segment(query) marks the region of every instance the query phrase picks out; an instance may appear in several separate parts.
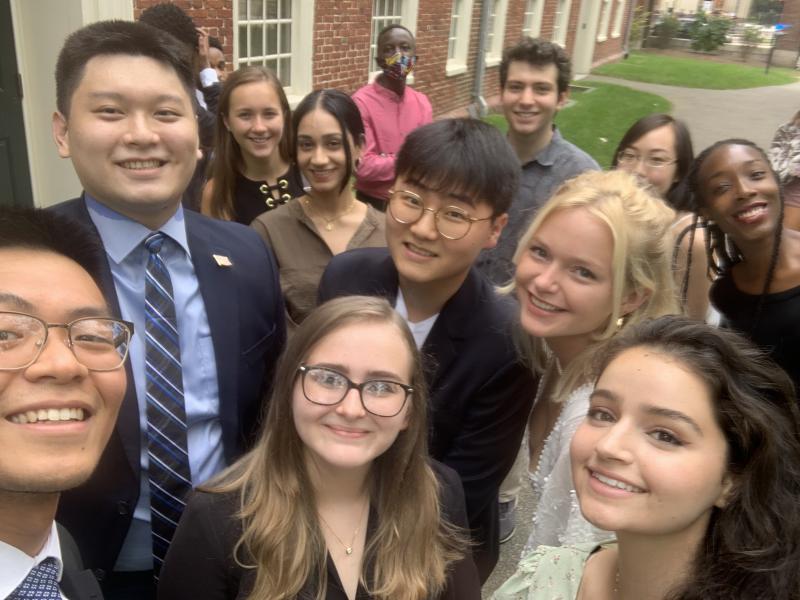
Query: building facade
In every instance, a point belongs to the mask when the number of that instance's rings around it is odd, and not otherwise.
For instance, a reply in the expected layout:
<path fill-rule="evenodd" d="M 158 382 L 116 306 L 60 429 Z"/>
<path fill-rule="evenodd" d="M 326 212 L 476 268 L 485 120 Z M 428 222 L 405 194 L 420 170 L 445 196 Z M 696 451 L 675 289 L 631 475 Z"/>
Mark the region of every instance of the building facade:
<path fill-rule="evenodd" d="M 265 64 L 277 72 L 293 105 L 314 88 L 333 87 L 351 93 L 375 76 L 374 45 L 377 32 L 388 23 L 399 22 L 415 33 L 419 59 L 412 85 L 430 97 L 435 115 L 462 115 L 496 101 L 499 91 L 498 68 L 503 49 L 525 35 L 553 40 L 564 46 L 573 58 L 576 75 L 588 73 L 593 66 L 620 57 L 626 49 L 627 33 L 634 0 L 173 0 L 198 24 L 220 39 L 232 69 L 245 64 Z M 52 75 L 58 50 L 67 34 L 85 24 L 104 18 L 135 19 L 147 7 L 162 0 L 0 0 L 11 4 L 18 69 L 26 91 L 22 103 L 34 204 L 45 206 L 75 195 L 81 189 L 68 162 L 57 159 L 50 134 L 50 115 L 54 109 L 55 92 Z M 479 47 L 483 46 L 483 61 L 478 61 Z"/>

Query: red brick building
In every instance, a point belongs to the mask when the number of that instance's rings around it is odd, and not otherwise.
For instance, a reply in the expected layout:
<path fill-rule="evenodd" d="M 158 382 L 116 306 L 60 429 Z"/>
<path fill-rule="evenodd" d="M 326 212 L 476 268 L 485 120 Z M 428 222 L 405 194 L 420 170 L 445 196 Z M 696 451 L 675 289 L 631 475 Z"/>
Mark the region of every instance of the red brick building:
<path fill-rule="evenodd" d="M 786 66 L 794 66 L 800 56 L 800 0 L 784 0 L 784 6 L 780 22 L 791 26 L 784 35 L 779 38 L 776 47 L 773 63 Z"/>

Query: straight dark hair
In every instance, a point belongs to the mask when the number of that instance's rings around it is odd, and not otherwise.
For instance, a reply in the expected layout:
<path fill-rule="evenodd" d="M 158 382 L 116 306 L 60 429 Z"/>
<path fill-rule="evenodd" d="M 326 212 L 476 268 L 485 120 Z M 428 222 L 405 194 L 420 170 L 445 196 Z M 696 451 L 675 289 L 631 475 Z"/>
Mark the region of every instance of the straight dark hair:
<path fill-rule="evenodd" d="M 408 135 L 397 155 L 396 166 L 396 175 L 435 191 L 464 195 L 475 201 L 483 201 L 491 205 L 493 217 L 507 212 L 518 186 L 519 174 L 519 161 L 509 143 L 495 127 L 476 119 L 442 119 L 418 128 Z"/>
<path fill-rule="evenodd" d="M 341 91 L 334 89 L 320 89 L 308 94 L 293 111 L 293 122 L 295 138 L 298 132 L 300 123 L 304 117 L 315 109 L 320 108 L 334 117 L 339 124 L 341 130 L 346 158 L 346 167 L 345 176 L 340 186 L 340 193 L 348 186 L 353 175 L 353 152 L 348 139 L 348 133 L 352 138 L 354 143 L 360 147 L 364 142 L 364 127 L 359 108 L 348 95 Z M 294 148 L 294 159 L 297 163 L 298 150 L 295 139 Z"/>
<path fill-rule="evenodd" d="M 693 146 L 690 133 L 684 122 L 664 113 L 654 113 L 643 117 L 638 120 L 626 131 L 615 150 L 611 166 L 617 169 L 619 153 L 630 147 L 645 135 L 656 129 L 670 125 L 675 133 L 675 156 L 677 163 L 676 181 L 672 184 L 665 198 L 674 209 L 681 211 L 691 211 L 688 199 L 688 193 L 685 180 L 692 165 L 694 158 Z"/>
<path fill-rule="evenodd" d="M 500 86 L 501 90 L 505 88 L 510 63 L 516 61 L 522 62 L 539 67 L 551 64 L 555 65 L 557 69 L 557 87 L 559 95 L 565 93 L 568 89 L 571 78 L 571 61 L 569 56 L 559 44 L 542 39 L 523 36 L 518 43 L 504 50 L 499 70 Z"/>
<path fill-rule="evenodd" d="M 117 20 L 93 23 L 76 31 L 68 36 L 58 56 L 55 73 L 56 81 L 56 100 L 58 110 L 64 117 L 68 117 L 71 99 L 83 76 L 86 64 L 93 58 L 98 56 L 117 55 L 138 56 L 150 58 L 174 71 L 196 110 L 197 102 L 194 92 L 195 86 L 195 77 L 192 66 L 192 58 L 186 46 L 170 34 L 143 23 Z"/>
<path fill-rule="evenodd" d="M 716 420 L 727 441 L 727 469 L 733 484 L 724 508 L 714 507 L 704 540 L 696 550 L 689 580 L 667 595 L 668 600 L 797 599 L 800 595 L 800 417 L 792 381 L 788 375 L 744 337 L 731 331 L 712 327 L 682 316 L 667 316 L 638 324 L 622 332 L 609 344 L 598 365 L 599 373 L 623 352 L 631 348 L 644 347 L 676 360 L 708 386 Z"/>

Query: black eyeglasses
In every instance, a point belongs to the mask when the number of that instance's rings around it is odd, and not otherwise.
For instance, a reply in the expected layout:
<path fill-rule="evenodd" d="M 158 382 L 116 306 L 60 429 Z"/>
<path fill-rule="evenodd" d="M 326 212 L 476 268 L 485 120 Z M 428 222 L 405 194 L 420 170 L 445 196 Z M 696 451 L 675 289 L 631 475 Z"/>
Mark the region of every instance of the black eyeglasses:
<path fill-rule="evenodd" d="M 37 317 L 23 313 L 7 311 L 0 311 L 0 371 L 20 370 L 28 367 L 37 361 L 47 342 L 50 328 L 64 328 L 67 333 L 67 344 L 73 353 L 77 361 L 91 371 L 112 371 L 122 366 L 128 354 L 130 340 L 133 334 L 133 323 L 106 317 L 88 317 L 77 319 L 69 323 L 48 323 Z"/>
<path fill-rule="evenodd" d="M 395 381 L 378 379 L 365 381 L 359 384 L 355 383 L 345 375 L 336 370 L 325 367 L 300 365 L 297 370 L 301 374 L 303 393 L 310 402 L 321 405 L 335 405 L 341 402 L 351 389 L 358 389 L 362 405 L 366 411 L 377 416 L 386 417 L 393 417 L 401 412 L 410 394 L 414 391 L 412 387 Z"/>
<path fill-rule="evenodd" d="M 388 204 L 389 214 L 398 222 L 404 224 L 413 224 L 420 220 L 427 210 L 434 214 L 437 231 L 445 238 L 455 240 L 465 237 L 469 232 L 473 223 L 492 219 L 494 217 L 478 218 L 470 216 L 467 212 L 456 206 L 446 206 L 436 210 L 426 207 L 422 198 L 416 193 L 405 190 L 389 190 L 390 198 Z"/>

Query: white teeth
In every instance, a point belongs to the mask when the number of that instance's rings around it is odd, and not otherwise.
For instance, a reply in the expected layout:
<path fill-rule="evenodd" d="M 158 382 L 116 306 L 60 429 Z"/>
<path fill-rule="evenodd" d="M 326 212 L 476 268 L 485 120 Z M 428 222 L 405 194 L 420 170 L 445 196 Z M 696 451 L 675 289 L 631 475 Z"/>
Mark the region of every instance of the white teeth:
<path fill-rule="evenodd" d="M 149 160 L 145 161 L 127 161 L 123 163 L 123 166 L 128 169 L 142 169 L 155 168 L 160 165 L 160 161 L 156 160 Z"/>
<path fill-rule="evenodd" d="M 546 311 L 553 312 L 558 312 L 563 311 L 559 307 L 552 305 L 541 300 L 531 295 L 529 295 L 532 304 L 538 308 Z"/>
<path fill-rule="evenodd" d="M 50 409 L 40 409 L 36 411 L 28 411 L 11 416 L 10 419 L 13 423 L 19 424 L 34 423 L 41 421 L 50 421 L 54 422 L 67 421 L 82 421 L 86 418 L 83 408 L 52 408 Z"/>
<path fill-rule="evenodd" d="M 736 214 L 737 218 L 749 218 L 757 215 L 765 211 L 767 207 L 761 206 L 755 206 L 747 210 Z"/>
<path fill-rule="evenodd" d="M 640 488 L 626 484 L 617 480 L 601 475 L 593 471 L 591 475 L 600 481 L 605 484 L 622 490 L 634 493 L 642 493 L 644 490 Z"/>
<path fill-rule="evenodd" d="M 414 252 L 418 254 L 431 257 L 435 256 L 435 254 L 429 251 L 412 244 L 407 244 L 410 249 Z"/>

